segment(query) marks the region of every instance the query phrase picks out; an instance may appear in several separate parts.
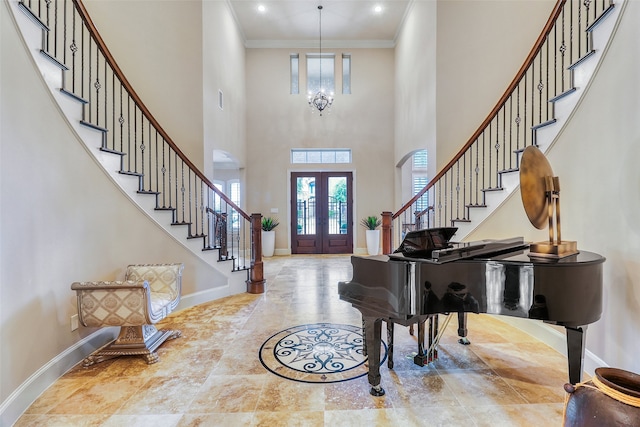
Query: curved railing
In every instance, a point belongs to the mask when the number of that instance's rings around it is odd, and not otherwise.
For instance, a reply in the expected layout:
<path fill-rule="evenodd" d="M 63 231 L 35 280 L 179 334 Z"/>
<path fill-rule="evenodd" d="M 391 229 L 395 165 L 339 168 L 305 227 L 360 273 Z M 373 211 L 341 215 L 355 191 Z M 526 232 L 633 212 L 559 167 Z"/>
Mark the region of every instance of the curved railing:
<path fill-rule="evenodd" d="M 185 226 L 187 239 L 203 239 L 203 250 L 218 250 L 218 260 L 233 262 L 233 270 L 248 270 L 261 263 L 260 215 L 248 215 L 210 181 L 183 153 L 146 107 L 116 62 L 96 28 L 81 0 L 21 0 L 19 5 L 43 30 L 42 53 L 61 68 L 63 75 L 61 91 L 84 105 L 81 124 L 103 134 L 101 150 L 120 156 L 120 173 L 139 177 L 138 193 L 156 196 L 156 210 L 166 210 L 173 213 L 172 226 Z M 262 266 L 251 272 L 248 283 L 262 284 Z"/>
<path fill-rule="evenodd" d="M 572 70 L 593 53 L 591 31 L 614 8 L 611 0 L 559 0 L 554 7 L 545 25 L 525 61 L 500 99 L 479 127 L 446 166 L 430 179 L 429 183 L 398 211 L 383 213 L 383 253 L 390 253 L 393 247 L 398 245 L 404 233 L 415 229 L 455 226 L 456 222 L 469 222 L 469 212 L 474 208 L 485 207 L 485 193 L 502 189 L 502 174 L 518 171 L 520 154 L 528 145 L 536 145 L 536 131 L 554 123 L 554 103 L 575 91 Z"/>

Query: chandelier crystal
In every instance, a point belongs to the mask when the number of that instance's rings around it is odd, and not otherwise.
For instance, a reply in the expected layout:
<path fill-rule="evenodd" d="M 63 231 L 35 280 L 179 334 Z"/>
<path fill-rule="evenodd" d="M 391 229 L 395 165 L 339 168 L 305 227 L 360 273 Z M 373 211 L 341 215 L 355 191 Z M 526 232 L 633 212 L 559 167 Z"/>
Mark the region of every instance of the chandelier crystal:
<path fill-rule="evenodd" d="M 319 111 L 321 117 L 324 110 L 329 111 L 333 103 L 333 94 L 326 94 L 324 89 L 322 86 L 322 13 L 323 5 L 318 5 L 319 15 L 319 74 L 320 88 L 315 95 L 309 94 L 308 99 L 308 103 L 311 108 L 312 112 Z"/>

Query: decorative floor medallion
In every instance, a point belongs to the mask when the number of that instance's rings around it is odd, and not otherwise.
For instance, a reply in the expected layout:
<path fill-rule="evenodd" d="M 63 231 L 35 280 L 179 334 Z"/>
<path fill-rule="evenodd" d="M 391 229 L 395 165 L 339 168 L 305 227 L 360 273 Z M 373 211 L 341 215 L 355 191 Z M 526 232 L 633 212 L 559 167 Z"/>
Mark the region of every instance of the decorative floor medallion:
<path fill-rule="evenodd" d="M 264 367 L 273 373 L 284 378 L 302 382 L 315 383 L 328 383 L 344 381 L 367 375 L 368 369 L 366 363 L 367 357 L 363 355 L 363 339 L 361 327 L 340 324 L 318 323 L 291 327 L 272 335 L 261 347 L 259 353 L 260 360 Z M 385 342 L 381 350 L 381 364 L 385 361 L 387 352 Z"/>

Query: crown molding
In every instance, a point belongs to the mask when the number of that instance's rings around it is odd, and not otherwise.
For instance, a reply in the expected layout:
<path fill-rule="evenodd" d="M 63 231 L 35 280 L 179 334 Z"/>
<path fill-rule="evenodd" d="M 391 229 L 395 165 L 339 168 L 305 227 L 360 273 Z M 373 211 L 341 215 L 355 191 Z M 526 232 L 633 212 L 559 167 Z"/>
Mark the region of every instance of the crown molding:
<path fill-rule="evenodd" d="M 284 48 L 309 49 L 318 48 L 318 40 L 245 40 L 245 48 Z M 350 48 L 395 48 L 395 41 L 391 40 L 322 40 L 322 47 L 331 49 Z"/>

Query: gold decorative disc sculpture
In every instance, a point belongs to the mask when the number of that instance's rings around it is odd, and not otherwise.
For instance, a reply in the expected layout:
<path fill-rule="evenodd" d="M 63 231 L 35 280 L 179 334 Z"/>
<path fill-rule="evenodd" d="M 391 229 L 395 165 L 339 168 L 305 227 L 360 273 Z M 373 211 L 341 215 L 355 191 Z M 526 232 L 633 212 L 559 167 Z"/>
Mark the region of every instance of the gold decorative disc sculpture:
<path fill-rule="evenodd" d="M 576 241 L 562 241 L 561 236 L 560 207 L 560 189 L 559 178 L 554 176 L 551 166 L 542 152 L 536 146 L 528 146 L 523 153 L 520 168 L 520 182 L 522 199 L 525 211 L 532 225 L 538 229 L 543 229 L 548 222 L 549 232 L 549 242 L 531 243 L 529 256 L 534 257 L 561 258 L 578 253 Z"/>

